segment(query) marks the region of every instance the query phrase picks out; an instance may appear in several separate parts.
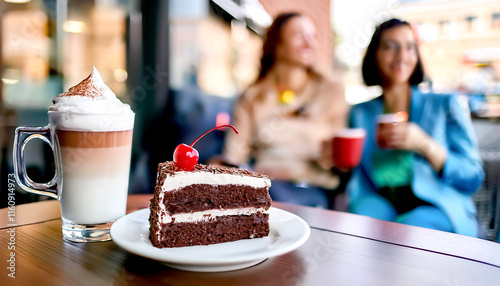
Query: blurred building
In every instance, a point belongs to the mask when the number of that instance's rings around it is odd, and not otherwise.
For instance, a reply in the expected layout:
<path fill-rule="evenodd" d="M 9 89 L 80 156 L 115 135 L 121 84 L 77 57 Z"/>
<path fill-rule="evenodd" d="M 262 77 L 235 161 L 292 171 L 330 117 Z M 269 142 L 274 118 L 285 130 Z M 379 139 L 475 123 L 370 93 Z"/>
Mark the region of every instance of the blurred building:
<path fill-rule="evenodd" d="M 332 1 L 332 19 L 335 31 L 335 51 L 336 63 L 345 68 L 344 81 L 346 85 L 346 100 L 353 104 L 368 100 L 379 95 L 382 91 L 377 87 L 366 87 L 361 76 L 361 62 L 376 26 L 391 18 L 399 18 L 409 21 L 414 27 L 420 42 L 419 46 L 426 73 L 432 81 L 434 89 L 443 91 L 458 90 L 471 94 L 486 96 L 489 101 L 498 100 L 495 94 L 500 94 L 500 70 L 499 66 L 500 56 L 500 1 L 494 0 L 373 0 L 364 2 Z M 347 15 L 346 11 L 357 11 Z"/>
<path fill-rule="evenodd" d="M 462 90 L 469 93 L 488 95 L 500 95 L 500 0 L 446 0 L 444 1 L 408 1 L 402 4 L 398 10 L 399 16 L 415 25 L 420 39 L 420 49 L 426 72 L 432 80 L 436 89 L 455 90 Z"/>

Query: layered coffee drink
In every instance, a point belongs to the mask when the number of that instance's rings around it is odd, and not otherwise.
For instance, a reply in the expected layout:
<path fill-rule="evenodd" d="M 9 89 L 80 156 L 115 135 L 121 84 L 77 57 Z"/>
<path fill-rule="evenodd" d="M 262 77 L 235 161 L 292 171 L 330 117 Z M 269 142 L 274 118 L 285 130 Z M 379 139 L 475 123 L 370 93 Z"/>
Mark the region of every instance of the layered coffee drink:
<path fill-rule="evenodd" d="M 65 224 L 78 224 L 82 225 L 108 223 L 117 219 L 125 214 L 128 189 L 134 115 L 129 105 L 122 103 L 110 89 L 104 83 L 98 71 L 94 68 L 91 74 L 80 83 L 54 99 L 49 111 L 50 126 L 54 129 L 52 133 L 52 139 L 59 153 L 55 155 L 59 163 L 59 178 L 62 189 L 59 195 L 63 221 L 63 234 Z"/>
<path fill-rule="evenodd" d="M 125 214 L 131 150 L 132 130 L 122 131 L 97 132 L 73 131 L 58 129 L 56 133 L 59 140 L 63 171 L 63 190 L 61 194 L 62 216 L 67 220 L 85 224 L 92 224 L 108 222 L 116 219 Z"/>

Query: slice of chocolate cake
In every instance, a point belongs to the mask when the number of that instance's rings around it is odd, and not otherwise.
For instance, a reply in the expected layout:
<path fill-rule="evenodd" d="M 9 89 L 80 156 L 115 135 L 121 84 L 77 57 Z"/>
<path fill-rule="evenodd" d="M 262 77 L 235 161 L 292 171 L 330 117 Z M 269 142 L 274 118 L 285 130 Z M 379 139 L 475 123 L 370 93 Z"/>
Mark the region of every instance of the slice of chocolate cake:
<path fill-rule="evenodd" d="M 172 162 L 165 162 L 158 165 L 158 176 L 153 198 L 150 205 L 150 240 L 155 247 L 177 247 L 199 245 L 205 245 L 267 236 L 269 232 L 269 217 L 268 210 L 271 205 L 271 199 L 269 195 L 270 180 L 264 175 L 242 169 L 210 166 L 198 164 L 193 171 L 185 171 L 179 168 Z"/>

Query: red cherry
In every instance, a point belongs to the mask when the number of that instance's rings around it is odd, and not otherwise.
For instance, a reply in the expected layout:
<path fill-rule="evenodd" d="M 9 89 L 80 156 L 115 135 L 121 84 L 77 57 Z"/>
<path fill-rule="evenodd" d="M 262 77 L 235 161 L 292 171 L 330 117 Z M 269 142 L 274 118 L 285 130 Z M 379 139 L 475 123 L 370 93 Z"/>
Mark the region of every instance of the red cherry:
<path fill-rule="evenodd" d="M 199 158 L 199 154 L 197 150 L 192 147 L 197 141 L 210 132 L 216 129 L 224 127 L 231 127 L 237 135 L 239 132 L 235 127 L 231 125 L 221 125 L 211 129 L 204 133 L 195 140 L 191 145 L 181 144 L 176 147 L 174 151 L 173 158 L 175 165 L 180 168 L 186 171 L 190 171 L 194 170 Z"/>
<path fill-rule="evenodd" d="M 192 171 L 197 163 L 199 158 L 199 154 L 197 150 L 185 144 L 180 144 L 175 148 L 174 153 L 174 157 L 173 159 L 176 166 L 184 170 L 188 171 Z"/>

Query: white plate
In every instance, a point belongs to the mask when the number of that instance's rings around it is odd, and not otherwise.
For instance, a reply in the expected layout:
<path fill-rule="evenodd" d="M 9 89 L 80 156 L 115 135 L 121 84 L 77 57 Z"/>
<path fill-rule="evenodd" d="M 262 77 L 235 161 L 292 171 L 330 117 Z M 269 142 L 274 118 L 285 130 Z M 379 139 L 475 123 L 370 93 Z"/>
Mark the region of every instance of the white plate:
<path fill-rule="evenodd" d="M 194 246 L 174 248 L 157 248 L 152 245 L 149 239 L 149 209 L 142 209 L 129 214 L 119 219 L 111 226 L 110 233 L 113 240 L 120 247 L 134 254 L 163 262 L 173 268 L 192 271 L 207 272 L 236 270 L 252 266 L 268 258 L 289 252 L 301 246 L 308 238 L 310 234 L 310 229 L 306 222 L 296 215 L 283 210 L 271 207 L 269 216 L 270 230 L 269 236 L 262 238 L 242 240 L 205 246 Z"/>

